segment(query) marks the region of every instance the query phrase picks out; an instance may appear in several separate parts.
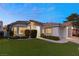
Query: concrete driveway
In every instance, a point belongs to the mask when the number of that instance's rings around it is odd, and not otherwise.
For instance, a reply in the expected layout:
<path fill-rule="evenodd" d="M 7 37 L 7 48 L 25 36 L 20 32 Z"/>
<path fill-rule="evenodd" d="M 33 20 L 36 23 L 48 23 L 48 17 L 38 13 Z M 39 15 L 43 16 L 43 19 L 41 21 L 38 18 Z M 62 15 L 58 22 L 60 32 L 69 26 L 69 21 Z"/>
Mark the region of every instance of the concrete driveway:
<path fill-rule="evenodd" d="M 63 38 L 58 41 L 53 40 L 40 37 L 38 38 L 42 40 L 43 40 L 54 43 L 65 43 L 69 42 L 65 39 L 63 39 Z"/>
<path fill-rule="evenodd" d="M 79 37 L 72 37 L 70 38 L 66 39 L 71 42 L 79 44 Z"/>

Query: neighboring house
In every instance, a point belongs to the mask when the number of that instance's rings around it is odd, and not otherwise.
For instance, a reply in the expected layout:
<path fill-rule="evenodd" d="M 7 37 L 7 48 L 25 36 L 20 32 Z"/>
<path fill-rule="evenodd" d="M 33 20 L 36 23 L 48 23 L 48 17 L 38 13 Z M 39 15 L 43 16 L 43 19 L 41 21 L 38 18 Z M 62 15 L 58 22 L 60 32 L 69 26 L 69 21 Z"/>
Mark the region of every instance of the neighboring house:
<path fill-rule="evenodd" d="M 4 22 L 0 21 L 0 31 L 3 31 L 3 23 Z"/>
<path fill-rule="evenodd" d="M 62 24 L 62 30 L 63 34 L 62 37 L 69 38 L 73 37 L 74 35 L 75 33 L 75 36 L 78 32 L 79 34 L 79 31 L 76 32 L 76 28 L 74 27 L 73 26 L 73 22 L 64 22 L 66 23 Z"/>
<path fill-rule="evenodd" d="M 7 25 L 3 26 L 4 37 L 8 36 L 7 35 L 7 26 L 5 26 Z"/>
<path fill-rule="evenodd" d="M 40 37 L 42 33 L 46 35 L 56 36 L 60 36 L 60 25 L 62 24 L 56 23 L 42 23 L 37 21 L 31 20 L 27 21 L 17 21 L 8 25 L 8 31 L 12 30 L 14 32 L 14 36 L 25 36 L 25 30 L 34 30 L 32 29 L 37 30 L 37 37 Z"/>

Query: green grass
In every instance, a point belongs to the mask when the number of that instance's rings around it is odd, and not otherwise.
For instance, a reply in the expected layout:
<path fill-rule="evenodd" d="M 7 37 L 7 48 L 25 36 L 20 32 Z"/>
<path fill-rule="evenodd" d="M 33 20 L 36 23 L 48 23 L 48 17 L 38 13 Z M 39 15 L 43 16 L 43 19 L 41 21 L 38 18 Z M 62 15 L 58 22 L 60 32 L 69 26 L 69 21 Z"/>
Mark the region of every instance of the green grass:
<path fill-rule="evenodd" d="M 5 57 L 5 55 L 14 56 L 62 56 L 60 55 L 64 56 L 62 55 L 66 56 L 70 56 L 75 55 L 75 56 L 79 55 L 79 45 L 77 44 L 72 43 L 68 43 L 62 44 L 52 43 L 45 41 L 37 39 L 25 40 L 4 40 L 6 39 L 2 40 L 1 38 L 0 43 L 0 55 L 4 55 Z"/>

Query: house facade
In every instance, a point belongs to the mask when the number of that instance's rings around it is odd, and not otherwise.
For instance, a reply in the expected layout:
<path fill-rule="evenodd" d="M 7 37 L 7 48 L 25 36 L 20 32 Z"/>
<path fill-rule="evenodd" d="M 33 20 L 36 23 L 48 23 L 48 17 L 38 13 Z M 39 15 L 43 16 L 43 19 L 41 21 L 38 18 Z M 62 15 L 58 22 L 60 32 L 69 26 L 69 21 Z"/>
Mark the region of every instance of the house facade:
<path fill-rule="evenodd" d="M 14 32 L 14 36 L 21 36 L 19 37 L 25 36 L 25 30 L 37 30 L 37 37 L 40 37 L 41 31 L 41 29 L 42 23 L 32 20 L 28 21 L 17 21 L 8 25 L 7 28 L 8 26 L 8 31 L 13 31 Z"/>
<path fill-rule="evenodd" d="M 17 21 L 7 25 L 8 29 L 8 31 L 13 31 L 14 32 L 14 36 L 25 36 L 25 30 L 37 30 L 37 37 L 40 37 L 42 33 L 43 34 L 44 34 L 48 36 L 58 36 L 59 38 L 60 34 L 60 28 L 61 24 L 57 23 L 42 23 L 34 20 L 30 20 L 28 21 Z"/>
<path fill-rule="evenodd" d="M 14 33 L 13 37 L 14 36 L 21 36 L 19 37 L 25 36 L 25 30 L 37 30 L 37 38 L 41 36 L 41 34 L 43 34 L 47 36 L 54 36 L 66 38 L 71 38 L 72 37 L 74 33 L 76 33 L 74 29 L 75 29 L 73 26 L 72 22 L 67 22 L 62 24 L 58 23 L 42 23 L 34 20 L 30 20 L 28 21 L 17 21 L 7 25 L 8 31 L 13 31 Z"/>

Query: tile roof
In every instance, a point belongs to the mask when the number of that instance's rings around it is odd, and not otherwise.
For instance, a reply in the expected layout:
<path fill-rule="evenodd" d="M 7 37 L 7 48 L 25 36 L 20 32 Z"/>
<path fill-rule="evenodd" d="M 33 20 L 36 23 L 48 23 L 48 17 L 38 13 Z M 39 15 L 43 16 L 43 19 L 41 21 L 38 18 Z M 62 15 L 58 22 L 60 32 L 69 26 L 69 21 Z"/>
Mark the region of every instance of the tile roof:
<path fill-rule="evenodd" d="M 66 22 L 61 25 L 63 26 L 72 26 L 74 24 L 71 22 Z"/>
<path fill-rule="evenodd" d="M 39 24 L 43 24 L 44 23 L 34 20 L 29 20 L 29 22 L 35 22 Z"/>
<path fill-rule="evenodd" d="M 61 24 L 59 23 L 43 23 L 43 27 L 52 27 L 61 26 Z"/>

